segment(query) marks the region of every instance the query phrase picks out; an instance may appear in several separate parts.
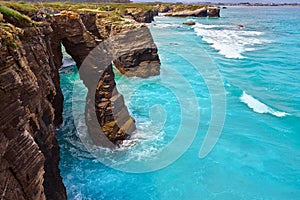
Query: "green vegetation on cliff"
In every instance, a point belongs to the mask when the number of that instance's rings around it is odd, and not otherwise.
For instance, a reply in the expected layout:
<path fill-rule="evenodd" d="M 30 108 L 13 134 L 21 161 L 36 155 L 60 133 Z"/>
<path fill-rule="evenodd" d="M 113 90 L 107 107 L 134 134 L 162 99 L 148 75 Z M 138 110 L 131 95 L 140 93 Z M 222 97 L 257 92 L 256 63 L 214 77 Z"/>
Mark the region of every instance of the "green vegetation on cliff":
<path fill-rule="evenodd" d="M 0 1 L 0 4 L 18 11 L 23 13 L 24 12 L 26 13 L 39 11 L 40 9 L 45 8 L 50 9 L 54 11 L 68 10 L 69 11 L 78 11 L 82 10 L 89 11 L 87 10 L 94 11 L 94 10 L 101 11 L 114 11 L 120 13 L 124 12 L 127 9 L 136 9 L 140 11 L 146 11 L 152 9 L 156 9 L 160 6 L 165 6 L 172 7 L 173 11 L 190 10 L 195 10 L 205 6 L 206 5 L 202 5 L 196 4 L 195 5 L 189 4 L 176 4 L 156 2 L 142 3 L 119 3 L 97 2 L 99 3 L 91 2 L 69 2 L 65 1 L 61 2 L 34 2 L 12 1 Z"/>
<path fill-rule="evenodd" d="M 24 15 L 17 11 L 5 6 L 0 5 L 0 13 L 2 13 L 4 17 L 10 17 L 16 20 L 20 21 L 24 20 L 22 21 L 29 22 L 30 24 L 31 20 L 28 16 Z"/>

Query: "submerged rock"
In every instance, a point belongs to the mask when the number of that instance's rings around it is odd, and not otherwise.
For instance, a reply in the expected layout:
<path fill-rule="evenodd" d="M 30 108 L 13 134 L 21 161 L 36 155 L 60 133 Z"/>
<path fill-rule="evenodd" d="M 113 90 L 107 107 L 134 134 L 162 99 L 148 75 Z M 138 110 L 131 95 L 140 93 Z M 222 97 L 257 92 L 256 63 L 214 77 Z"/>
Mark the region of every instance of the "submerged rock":
<path fill-rule="evenodd" d="M 241 24 L 236 25 L 237 27 L 237 28 L 241 29 L 245 28 L 245 26 Z"/>
<path fill-rule="evenodd" d="M 188 21 L 190 22 L 185 22 L 182 24 L 190 26 L 197 24 L 193 21 Z"/>

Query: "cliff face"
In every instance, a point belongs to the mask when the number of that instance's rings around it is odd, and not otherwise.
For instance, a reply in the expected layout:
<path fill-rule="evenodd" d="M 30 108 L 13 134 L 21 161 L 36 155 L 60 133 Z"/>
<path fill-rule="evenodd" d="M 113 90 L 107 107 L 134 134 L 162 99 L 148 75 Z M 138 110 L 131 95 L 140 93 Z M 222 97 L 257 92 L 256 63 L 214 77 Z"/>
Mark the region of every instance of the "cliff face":
<path fill-rule="evenodd" d="M 44 167 L 43 166 L 45 159 L 34 139 L 34 135 L 29 132 L 33 128 L 30 124 L 30 119 L 35 125 L 36 117 L 36 113 L 30 110 L 29 100 L 38 100 L 38 87 L 36 77 L 30 69 L 27 61 L 24 57 L 24 50 L 16 50 L 16 46 L 21 44 L 17 37 L 20 32 L 11 25 L 7 25 L 4 29 L 0 28 L 1 42 L 1 59 L 0 78 L 1 90 L 0 90 L 2 101 L 0 108 L 2 112 L 0 121 L 1 125 L 0 130 L 1 134 L 0 147 L 1 151 L 0 164 L 0 178 L 1 184 L 0 191 L 3 197 L 7 199 L 28 199 L 28 197 L 34 197 L 37 199 L 45 199 L 44 190 L 42 186 L 43 182 Z"/>
<path fill-rule="evenodd" d="M 62 183 L 58 168 L 59 156 L 59 149 L 55 133 L 54 120 L 54 110 L 52 106 L 53 99 L 56 93 L 55 86 L 52 80 L 54 76 L 51 62 L 52 56 L 47 47 L 46 37 L 53 31 L 50 27 L 24 27 L 22 31 L 9 24 L 6 24 L 1 27 L 1 67 L 0 71 L 1 87 L 1 98 L 3 99 L 1 105 L 1 133 L 0 138 L 1 158 L 1 183 L 0 192 L 5 199 L 66 199 L 65 189 Z"/>

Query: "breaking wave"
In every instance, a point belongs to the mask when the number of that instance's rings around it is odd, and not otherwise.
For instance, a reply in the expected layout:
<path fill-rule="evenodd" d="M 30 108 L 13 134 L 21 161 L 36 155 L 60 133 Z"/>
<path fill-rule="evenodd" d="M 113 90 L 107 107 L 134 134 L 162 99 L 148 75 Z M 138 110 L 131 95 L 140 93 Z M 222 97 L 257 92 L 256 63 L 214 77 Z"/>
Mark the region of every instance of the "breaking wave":
<path fill-rule="evenodd" d="M 287 115 L 288 115 L 288 113 L 279 111 L 277 111 L 271 108 L 265 104 L 256 99 L 250 95 L 248 95 L 244 90 L 243 93 L 240 98 L 241 102 L 245 103 L 245 104 L 255 112 L 258 113 L 268 113 L 278 117 L 283 117 Z"/>
<path fill-rule="evenodd" d="M 194 30 L 198 36 L 202 36 L 202 40 L 210 44 L 215 49 L 219 51 L 218 53 L 228 58 L 246 58 L 242 54 L 247 51 L 251 51 L 255 50 L 254 45 L 258 45 L 271 41 L 265 40 L 267 39 L 262 38 L 263 32 L 247 30 L 241 25 L 206 25 L 197 23 L 197 24 L 193 26 Z"/>

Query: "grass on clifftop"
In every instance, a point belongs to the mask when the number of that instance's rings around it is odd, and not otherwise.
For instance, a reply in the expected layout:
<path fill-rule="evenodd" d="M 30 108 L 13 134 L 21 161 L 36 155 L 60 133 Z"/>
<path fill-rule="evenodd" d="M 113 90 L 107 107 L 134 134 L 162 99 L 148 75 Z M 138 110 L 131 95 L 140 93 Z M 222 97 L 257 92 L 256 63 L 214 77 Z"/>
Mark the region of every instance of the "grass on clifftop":
<path fill-rule="evenodd" d="M 0 13 L 1 13 L 4 15 L 2 16 L 11 17 L 18 21 L 22 21 L 22 20 L 26 22 L 31 22 L 31 20 L 28 16 L 24 15 L 17 11 L 12 9 L 5 6 L 0 5 Z"/>
<path fill-rule="evenodd" d="M 119 3 L 97 2 L 72 2 L 64 1 L 58 2 L 60 1 L 54 2 L 34 2 L 12 1 L 0 1 L 0 4 L 26 14 L 32 12 L 36 12 L 43 8 L 47 8 L 56 11 L 60 11 L 65 10 L 79 12 L 83 10 L 92 12 L 96 10 L 97 11 L 113 11 L 121 13 L 128 9 L 136 9 L 140 11 L 146 11 L 151 9 L 155 9 L 159 5 L 172 7 L 174 11 L 191 10 L 195 10 L 205 6 L 206 5 L 192 4 L 180 4 L 156 2 L 134 3 Z"/>

